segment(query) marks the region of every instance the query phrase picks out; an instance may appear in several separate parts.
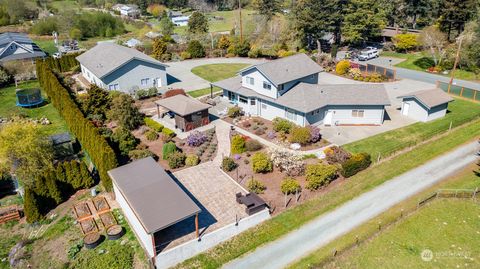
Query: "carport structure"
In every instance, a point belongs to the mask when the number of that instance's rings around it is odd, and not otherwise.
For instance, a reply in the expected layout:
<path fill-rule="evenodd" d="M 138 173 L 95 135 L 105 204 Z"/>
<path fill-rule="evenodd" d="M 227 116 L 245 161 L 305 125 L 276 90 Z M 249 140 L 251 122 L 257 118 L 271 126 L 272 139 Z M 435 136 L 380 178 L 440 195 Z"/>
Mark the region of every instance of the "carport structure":
<path fill-rule="evenodd" d="M 112 180 L 115 197 L 121 208 L 132 229 L 150 258 L 155 264 L 155 258 L 158 252 L 160 243 L 156 241 L 156 233 L 165 229 L 188 218 L 195 216 L 195 228 L 196 236 L 199 237 L 198 216 L 201 210 L 197 205 L 164 170 L 157 164 L 153 158 L 148 157 L 114 169 L 109 171 L 108 173 Z"/>
<path fill-rule="evenodd" d="M 187 132 L 199 127 L 209 124 L 209 115 L 208 110 L 211 106 L 207 104 L 201 102 L 193 98 L 188 97 L 183 95 L 176 95 L 171 97 L 166 98 L 156 101 L 158 118 L 162 118 L 164 116 L 160 114 L 161 109 L 173 112 L 175 119 L 175 128 L 179 129 L 183 132 L 187 131 Z"/>

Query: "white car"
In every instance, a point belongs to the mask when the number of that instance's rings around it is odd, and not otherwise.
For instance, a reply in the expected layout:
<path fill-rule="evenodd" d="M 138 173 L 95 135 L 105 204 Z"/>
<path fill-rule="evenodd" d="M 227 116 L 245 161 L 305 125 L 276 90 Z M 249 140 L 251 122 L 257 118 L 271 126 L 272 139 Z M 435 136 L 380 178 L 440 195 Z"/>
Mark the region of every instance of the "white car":
<path fill-rule="evenodd" d="M 379 55 L 378 49 L 370 47 L 367 47 L 367 50 L 362 50 L 358 56 L 358 60 L 363 61 L 369 60 L 380 56 Z"/>
<path fill-rule="evenodd" d="M 55 59 L 57 59 L 61 57 L 61 54 L 58 52 L 55 53 L 51 56 Z"/>

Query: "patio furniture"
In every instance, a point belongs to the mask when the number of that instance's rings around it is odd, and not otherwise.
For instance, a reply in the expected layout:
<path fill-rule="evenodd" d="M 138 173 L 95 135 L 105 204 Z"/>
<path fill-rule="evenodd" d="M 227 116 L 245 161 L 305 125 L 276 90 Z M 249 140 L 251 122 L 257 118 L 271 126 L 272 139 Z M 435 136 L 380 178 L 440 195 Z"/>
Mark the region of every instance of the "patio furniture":
<path fill-rule="evenodd" d="M 244 196 L 240 193 L 236 193 L 236 199 L 237 203 L 246 205 L 245 211 L 248 215 L 252 215 L 263 210 L 263 209 L 267 207 L 266 203 L 257 195 L 253 193 L 249 193 Z"/>

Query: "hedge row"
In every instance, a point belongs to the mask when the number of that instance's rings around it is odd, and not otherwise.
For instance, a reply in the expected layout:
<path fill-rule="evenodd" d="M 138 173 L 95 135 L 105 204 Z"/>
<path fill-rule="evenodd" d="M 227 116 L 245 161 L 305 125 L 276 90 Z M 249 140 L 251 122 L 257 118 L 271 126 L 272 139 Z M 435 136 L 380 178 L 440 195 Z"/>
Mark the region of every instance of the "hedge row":
<path fill-rule="evenodd" d="M 151 118 L 146 117 L 145 119 L 144 117 L 144 121 L 146 125 L 157 132 L 162 132 L 162 131 L 164 128 L 164 126 Z"/>
<path fill-rule="evenodd" d="M 60 72 L 67 72 L 71 70 L 71 69 L 76 66 L 80 64 L 79 63 L 75 58 L 81 53 L 75 53 L 71 54 L 65 55 L 59 58 L 57 58 L 49 57 L 44 60 L 47 66 L 51 68 Z"/>
<path fill-rule="evenodd" d="M 40 59 L 36 61 L 37 75 L 40 83 L 51 102 L 66 122 L 70 131 L 79 141 L 83 148 L 89 155 L 98 172 L 101 181 L 106 190 L 112 190 L 112 185 L 111 180 L 106 172 L 118 166 L 116 156 L 113 150 L 99 131 L 89 120 L 85 118 L 82 112 L 78 107 L 70 95 L 69 91 L 61 85 L 59 81 L 46 61 Z"/>
<path fill-rule="evenodd" d="M 357 153 L 359 154 L 354 154 L 347 160 L 343 163 L 342 164 L 341 174 L 345 177 L 348 178 L 369 167 L 372 162 L 371 160 L 371 156 L 367 153 Z"/>

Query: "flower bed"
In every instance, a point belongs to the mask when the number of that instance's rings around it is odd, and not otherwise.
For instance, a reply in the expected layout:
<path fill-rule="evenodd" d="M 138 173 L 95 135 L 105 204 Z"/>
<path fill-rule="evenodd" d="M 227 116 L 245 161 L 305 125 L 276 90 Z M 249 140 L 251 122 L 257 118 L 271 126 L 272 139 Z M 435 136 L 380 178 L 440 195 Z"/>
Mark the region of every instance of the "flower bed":
<path fill-rule="evenodd" d="M 377 72 L 362 72 L 359 64 L 353 63 L 347 60 L 342 60 L 337 63 L 336 67 L 335 74 L 348 78 L 359 81 L 379 83 L 388 81 L 387 77 Z"/>

